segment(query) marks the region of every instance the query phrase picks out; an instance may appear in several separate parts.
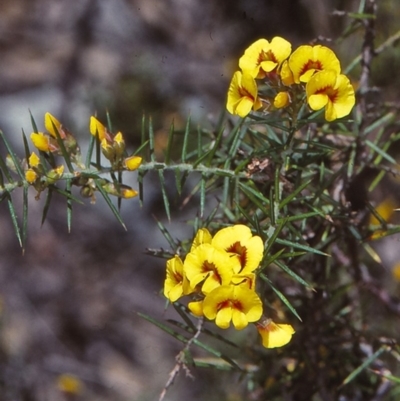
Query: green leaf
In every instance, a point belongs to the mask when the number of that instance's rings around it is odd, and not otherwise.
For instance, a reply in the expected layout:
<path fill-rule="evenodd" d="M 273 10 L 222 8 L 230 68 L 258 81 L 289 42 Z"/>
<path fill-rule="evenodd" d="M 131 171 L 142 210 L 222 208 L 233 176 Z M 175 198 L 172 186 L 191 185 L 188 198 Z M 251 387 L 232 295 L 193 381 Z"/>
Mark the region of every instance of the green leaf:
<path fill-rule="evenodd" d="M 29 111 L 30 117 L 33 130 L 34 133 L 38 133 L 39 132 L 35 121 L 32 114 L 30 110 Z"/>
<path fill-rule="evenodd" d="M 178 302 L 173 302 L 172 305 L 176 311 L 181 317 L 188 327 L 191 333 L 195 333 L 197 330 L 196 326 L 194 324 L 191 320 L 189 316 L 189 311 L 187 307 L 186 307 L 182 304 Z"/>
<path fill-rule="evenodd" d="M 22 134 L 24 149 L 26 162 L 27 160 L 27 163 L 30 156 L 30 152 L 29 145 L 24 131 L 22 128 Z"/>
<path fill-rule="evenodd" d="M 54 131 L 56 135 L 56 139 L 61 151 L 63 157 L 70 173 L 74 173 L 74 169 L 72 165 L 71 159 L 69 154 L 65 147 L 64 143 L 58 131 L 57 127 L 54 123 L 53 119 L 51 119 L 52 124 Z"/>
<path fill-rule="evenodd" d="M 294 189 L 294 191 L 288 196 L 279 203 L 279 209 L 281 209 L 289 203 L 295 198 L 296 198 L 298 194 L 312 182 L 312 180 L 308 180 L 298 187 Z"/>
<path fill-rule="evenodd" d="M 171 220 L 170 209 L 170 205 L 166 189 L 165 179 L 164 175 L 163 170 L 158 170 L 158 172 L 160 183 L 160 187 L 162 195 L 164 206 L 167 217 L 169 221 Z"/>
<path fill-rule="evenodd" d="M 166 325 L 147 315 L 142 313 L 138 312 L 138 315 L 161 329 L 172 336 L 179 341 L 185 344 L 191 339 L 189 339 L 175 331 Z M 243 370 L 238 364 L 231 359 L 220 352 L 194 338 L 193 344 L 205 350 L 211 354 L 226 361 L 232 366 L 236 368 L 241 371 Z"/>
<path fill-rule="evenodd" d="M 149 121 L 149 126 L 148 130 L 149 136 L 149 142 L 150 160 L 154 162 L 155 162 L 155 139 L 153 127 L 152 123 L 152 119 L 150 116 Z"/>
<path fill-rule="evenodd" d="M 371 148 L 385 159 L 391 163 L 392 163 L 396 165 L 397 164 L 395 159 L 384 151 L 384 150 L 379 147 L 372 142 L 368 140 L 365 140 L 365 143 Z"/>
<path fill-rule="evenodd" d="M 388 346 L 384 345 L 382 345 L 376 352 L 369 357 L 357 368 L 347 376 L 344 380 L 341 385 L 342 387 L 348 384 L 352 381 L 369 366 L 378 358 L 383 354 L 383 353 L 388 351 Z"/>
<path fill-rule="evenodd" d="M 174 241 L 174 240 L 167 229 L 162 223 L 162 222 L 158 220 L 155 216 L 153 216 L 156 222 L 159 229 L 170 246 L 170 247 L 176 254 L 177 249 L 179 244 Z"/>
<path fill-rule="evenodd" d="M 8 205 L 11 217 L 15 232 L 19 242 L 21 248 L 24 249 L 24 243 L 21 234 L 20 228 L 18 224 L 18 221 L 15 209 L 12 200 L 10 193 L 7 198 Z"/>
<path fill-rule="evenodd" d="M 50 208 L 51 200 L 53 192 L 54 186 L 49 186 L 46 194 L 46 198 L 42 216 L 41 225 L 43 225 L 46 219 L 49 208 Z"/>
<path fill-rule="evenodd" d="M 112 202 L 109 196 L 102 187 L 99 179 L 94 179 L 94 181 L 96 185 L 96 187 L 103 197 L 107 204 L 118 221 L 122 226 L 126 231 L 127 229 L 125 225 L 122 220 L 122 218 L 119 212 Z"/>
<path fill-rule="evenodd" d="M 13 183 L 14 181 L 4 160 L 0 154 L 0 172 L 4 173 L 7 179 L 10 183 Z M 1 177 L 1 186 L 4 186 L 4 180 L 2 174 Z"/>
<path fill-rule="evenodd" d="M 278 297 L 294 315 L 295 316 L 301 321 L 303 321 L 302 320 L 295 309 L 288 300 L 283 294 L 283 293 L 276 288 L 272 283 L 264 274 L 260 274 L 260 276 L 272 289 Z"/>
<path fill-rule="evenodd" d="M 169 132 L 167 146 L 165 156 L 165 164 L 168 165 L 170 164 L 171 158 L 172 148 L 174 136 L 175 131 L 174 130 L 174 121 L 172 121 Z"/>
<path fill-rule="evenodd" d="M 265 211 L 269 211 L 265 208 L 269 206 L 270 206 L 270 200 L 263 195 L 260 191 L 252 187 L 252 182 L 243 183 L 239 181 L 238 184 L 239 187 L 242 191 L 260 210 Z"/>
<path fill-rule="evenodd" d="M 189 117 L 187 119 L 186 126 L 185 128 L 183 142 L 181 156 L 181 160 L 184 164 L 186 162 L 187 154 L 187 150 L 189 138 L 190 130 L 190 114 Z"/>
<path fill-rule="evenodd" d="M 303 279 L 296 273 L 292 270 L 285 264 L 280 261 L 276 260 L 275 261 L 274 263 L 284 271 L 291 277 L 296 281 L 308 288 L 314 290 L 314 289 L 311 284 L 308 283 Z"/>
<path fill-rule="evenodd" d="M 207 154 L 206 152 L 207 157 L 207 161 L 204 163 L 208 166 L 210 166 L 215 157 L 215 155 L 217 151 L 220 147 L 221 142 L 223 137 L 224 129 L 225 131 L 225 126 L 221 126 L 219 130 L 216 138 L 211 148 Z"/>
<path fill-rule="evenodd" d="M 365 136 L 376 130 L 380 127 L 385 127 L 394 121 L 397 115 L 393 112 L 389 112 L 381 117 L 365 128 L 364 133 Z"/>
<path fill-rule="evenodd" d="M 281 221 L 281 222 L 278 227 L 269 226 L 271 227 L 267 233 L 269 237 L 267 241 L 267 245 L 264 252 L 266 254 L 268 254 L 270 250 L 274 243 L 278 241 L 278 236 L 286 224 L 287 222 L 287 218 L 286 218 Z"/>
<path fill-rule="evenodd" d="M 22 220 L 22 248 L 23 252 L 24 252 L 26 244 L 27 236 L 28 212 L 28 195 L 29 185 L 27 184 L 23 186 L 23 204 L 22 209 L 23 207 Z"/>
<path fill-rule="evenodd" d="M 17 172 L 19 176 L 23 181 L 25 178 L 24 172 L 22 170 L 20 162 L 18 159 L 18 158 L 12 149 L 3 132 L 3 131 L 0 130 L 0 135 L 6 147 L 7 151 L 11 158 L 15 166 Z"/>
<path fill-rule="evenodd" d="M 87 152 L 85 164 L 86 168 L 89 169 L 91 165 L 91 163 L 92 157 L 96 142 L 98 142 L 98 141 L 94 135 L 90 135 L 88 151 Z M 100 161 L 99 162 L 100 164 Z"/>
<path fill-rule="evenodd" d="M 276 241 L 279 244 L 298 249 L 300 249 L 307 252 L 316 254 L 324 256 L 331 256 L 327 254 L 316 249 L 312 248 L 307 245 L 296 243 L 290 241 L 277 238 Z"/>

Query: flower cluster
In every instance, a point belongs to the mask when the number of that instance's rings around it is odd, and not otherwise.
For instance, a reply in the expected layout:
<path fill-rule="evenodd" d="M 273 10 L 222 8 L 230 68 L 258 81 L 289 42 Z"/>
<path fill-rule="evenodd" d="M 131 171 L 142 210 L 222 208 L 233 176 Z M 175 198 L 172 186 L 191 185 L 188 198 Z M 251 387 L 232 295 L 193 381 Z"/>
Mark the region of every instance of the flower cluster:
<path fill-rule="evenodd" d="M 325 108 L 325 120 L 330 121 L 349 115 L 355 103 L 355 95 L 354 90 L 348 78 L 341 73 L 340 63 L 333 51 L 327 47 L 319 45 L 312 46 L 308 45 L 301 46 L 292 52 L 292 46 L 288 41 L 280 37 L 274 37 L 270 42 L 265 39 L 259 39 L 248 47 L 239 61 L 240 71 L 235 72 L 229 88 L 227 102 L 227 109 L 230 113 L 243 117 L 247 116 L 251 110 L 260 110 L 263 106 L 267 110 L 280 109 L 295 105 L 297 111 L 305 98 L 309 107 L 314 111 Z"/>
<path fill-rule="evenodd" d="M 167 261 L 167 272 L 164 287 L 164 294 L 172 303 L 185 295 L 191 295 L 195 299 L 188 304 L 189 310 L 197 317 L 205 317 L 210 320 L 215 320 L 215 324 L 222 329 L 230 328 L 231 321 L 237 330 L 244 329 L 250 323 L 256 323 L 257 328 L 263 339 L 263 345 L 268 348 L 283 346 L 289 342 L 294 332 L 292 326 L 285 324 L 276 324 L 270 319 L 263 318 L 263 307 L 262 302 L 256 291 L 256 271 L 263 259 L 264 245 L 262 239 L 258 236 L 254 236 L 248 227 L 240 224 L 221 229 L 213 237 L 207 229 L 203 228 L 198 231 L 192 244 L 190 251 L 183 260 L 177 255 Z"/>
<path fill-rule="evenodd" d="M 64 165 L 54 166 L 54 158 L 49 155 L 61 155 L 66 158 L 78 168 L 73 170 L 74 178 L 72 183 L 80 187 L 82 196 L 93 198 L 96 185 L 91 174 L 85 175 L 86 166 L 82 163 L 80 149 L 74 136 L 67 128 L 60 123 L 58 119 L 49 113 L 45 113 L 44 124 L 47 132 L 33 132 L 30 137 L 39 154 L 32 152 L 25 162 L 25 179 L 30 184 L 40 193 L 48 186 L 63 178 L 64 170 Z M 91 134 L 99 139 L 103 155 L 110 161 L 111 171 L 136 170 L 142 162 L 142 158 L 134 155 L 127 156 L 123 135 L 119 131 L 115 136 L 104 127 L 93 115 L 90 119 L 89 129 Z M 128 186 L 114 180 L 111 182 L 103 178 L 98 179 L 99 184 L 109 194 L 124 198 L 131 198 L 137 196 L 137 192 Z M 46 168 L 47 162 L 51 164 L 51 169 Z"/>

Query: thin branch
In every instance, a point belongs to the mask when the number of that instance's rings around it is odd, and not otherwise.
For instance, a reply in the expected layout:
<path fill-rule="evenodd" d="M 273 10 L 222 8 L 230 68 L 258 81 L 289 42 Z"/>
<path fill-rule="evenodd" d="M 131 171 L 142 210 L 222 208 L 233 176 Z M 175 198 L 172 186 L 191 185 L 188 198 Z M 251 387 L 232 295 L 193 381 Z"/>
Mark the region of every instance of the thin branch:
<path fill-rule="evenodd" d="M 186 363 L 186 359 L 187 359 L 186 355 L 189 349 L 192 344 L 199 336 L 202 330 L 204 319 L 200 318 L 196 327 L 196 331 L 192 338 L 189 339 L 184 348 L 180 351 L 176 357 L 176 364 L 169 374 L 169 377 L 159 397 L 159 401 L 163 400 L 168 390 L 173 384 L 175 379 L 178 375 L 182 368 L 185 372 L 187 377 L 193 378 L 188 367 Z"/>

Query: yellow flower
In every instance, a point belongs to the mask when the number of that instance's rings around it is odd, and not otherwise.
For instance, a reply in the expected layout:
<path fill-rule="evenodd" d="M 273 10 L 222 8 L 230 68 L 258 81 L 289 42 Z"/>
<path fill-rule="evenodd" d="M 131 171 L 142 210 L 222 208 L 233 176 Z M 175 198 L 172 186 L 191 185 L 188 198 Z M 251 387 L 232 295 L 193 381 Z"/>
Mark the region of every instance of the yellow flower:
<path fill-rule="evenodd" d="M 125 158 L 124 163 L 127 170 L 133 171 L 137 169 L 141 165 L 142 159 L 141 157 L 137 156 L 132 156 Z"/>
<path fill-rule="evenodd" d="M 262 107 L 261 101 L 258 97 L 258 92 L 257 85 L 254 78 L 249 74 L 243 74 L 238 70 L 234 75 L 230 84 L 227 101 L 227 109 L 231 114 L 238 115 L 243 118 L 248 115 L 251 109 L 256 110 Z"/>
<path fill-rule="evenodd" d="M 94 136 L 98 135 L 100 142 L 107 137 L 107 131 L 104 125 L 98 120 L 93 116 L 91 116 L 90 119 L 90 133 Z"/>
<path fill-rule="evenodd" d="M 40 163 L 40 159 L 39 158 L 36 154 L 35 152 L 32 152 L 28 160 L 29 166 L 32 167 L 38 167 Z"/>
<path fill-rule="evenodd" d="M 124 154 L 125 150 L 125 142 L 123 136 L 121 132 L 119 132 L 114 136 L 113 140 L 113 144 L 112 145 L 115 151 L 116 157 L 119 158 Z"/>
<path fill-rule="evenodd" d="M 60 178 L 61 180 L 64 170 L 64 166 L 62 165 L 59 166 L 51 170 L 46 173 L 46 183 L 49 185 L 56 183 Z"/>
<path fill-rule="evenodd" d="M 393 197 L 389 196 L 388 197 L 378 204 L 375 210 L 382 218 L 384 221 L 388 222 L 393 215 L 396 208 L 396 203 Z M 380 225 L 380 223 L 378 219 L 372 214 L 371 215 L 369 221 L 370 226 L 371 225 Z"/>
<path fill-rule="evenodd" d="M 288 92 L 286 91 L 282 91 L 277 94 L 274 99 L 274 107 L 278 109 L 287 107 L 290 103 L 290 97 Z"/>
<path fill-rule="evenodd" d="M 318 45 L 314 46 L 304 45 L 295 50 L 290 57 L 288 63 L 289 67 L 293 74 L 294 83 L 308 82 L 315 72 L 326 70 L 333 70 L 336 74 L 340 74 L 341 66 L 340 68 L 340 63 L 335 54 L 332 50 L 324 46 Z"/>
<path fill-rule="evenodd" d="M 211 242 L 212 246 L 222 249 L 231 254 L 231 256 L 237 256 L 231 258 L 235 265 L 234 272 L 243 275 L 253 272 L 259 265 L 263 257 L 264 246 L 262 240 L 259 236 L 253 236 L 250 228 L 244 225 L 235 225 L 230 227 L 224 228 L 217 232 Z"/>
<path fill-rule="evenodd" d="M 207 295 L 203 302 L 203 310 L 204 316 L 211 320 L 215 320 L 216 325 L 223 329 L 229 328 L 231 320 L 236 329 L 240 330 L 246 327 L 249 322 L 254 322 L 260 319 L 262 312 L 262 302 L 255 292 L 242 286 L 228 285 L 224 285 L 216 288 Z"/>
<path fill-rule="evenodd" d="M 307 100 L 310 107 L 314 110 L 318 110 L 325 107 L 325 117 L 327 121 L 332 121 L 338 118 L 344 117 L 350 113 L 355 103 L 355 95 L 354 90 L 348 78 L 344 75 L 337 75 L 335 71 L 331 70 L 325 70 L 317 73 L 310 79 L 306 86 Z"/>
<path fill-rule="evenodd" d="M 25 173 L 25 179 L 29 182 L 27 183 L 33 184 L 36 180 L 38 176 L 36 172 L 32 169 L 27 169 Z"/>
<path fill-rule="evenodd" d="M 137 196 L 138 194 L 139 193 L 131 188 L 127 187 L 122 187 L 124 188 L 120 188 L 120 193 L 116 196 L 119 196 L 125 199 L 129 199 Z"/>
<path fill-rule="evenodd" d="M 231 283 L 235 285 L 239 285 L 244 286 L 252 290 L 255 290 L 256 276 L 254 273 L 248 273 L 246 274 L 234 274 L 232 278 Z"/>
<path fill-rule="evenodd" d="M 188 307 L 192 314 L 196 316 L 197 317 L 202 317 L 204 316 L 203 309 L 203 300 L 199 301 L 193 301 L 188 303 Z"/>
<path fill-rule="evenodd" d="M 50 141 L 48 136 L 41 132 L 37 132 L 39 133 L 32 133 L 30 137 L 35 147 L 39 150 L 45 152 L 49 152 L 51 148 L 51 146 Z"/>
<path fill-rule="evenodd" d="M 270 319 L 266 319 L 264 322 L 258 323 L 256 325 L 258 331 L 262 338 L 262 343 L 265 348 L 272 348 L 281 347 L 285 345 L 290 342 L 292 336 L 295 332 L 292 326 L 288 324 L 279 324 L 275 323 Z"/>
<path fill-rule="evenodd" d="M 184 295 L 190 294 L 193 290 L 190 286 L 189 282 L 184 273 L 184 266 L 182 261 L 179 256 L 175 255 L 174 257 L 168 260 L 166 264 L 167 268 L 166 272 L 167 272 L 166 278 L 164 284 L 164 295 L 172 302 L 174 302 Z"/>
<path fill-rule="evenodd" d="M 81 393 L 83 388 L 83 384 L 80 379 L 79 379 L 73 375 L 69 374 L 61 374 L 57 379 L 57 384 L 60 391 L 71 394 L 79 394 Z"/>
<path fill-rule="evenodd" d="M 53 138 L 57 138 L 55 127 L 57 131 L 62 139 L 65 139 L 66 135 L 64 131 L 60 122 L 51 114 L 47 112 L 45 115 L 45 120 L 44 118 L 45 126 L 46 130 L 50 133 Z"/>
<path fill-rule="evenodd" d="M 291 53 L 291 43 L 280 37 L 274 37 L 271 42 L 265 39 L 259 39 L 246 49 L 244 55 L 239 60 L 239 66 L 244 73 L 248 73 L 254 78 L 262 79 L 275 70 Z"/>
<path fill-rule="evenodd" d="M 211 244 L 212 237 L 210 233 L 207 228 L 202 228 L 197 231 L 197 232 L 192 244 L 190 252 L 193 252 L 195 248 L 196 248 L 200 245 L 206 243 Z"/>
<path fill-rule="evenodd" d="M 392 272 L 393 276 L 394 279 L 398 282 L 400 282 L 400 263 L 397 263 L 393 268 Z"/>
<path fill-rule="evenodd" d="M 103 138 L 100 143 L 102 150 L 102 152 L 107 159 L 111 161 L 114 160 L 115 154 L 115 150 L 113 146 L 108 142 L 106 138 Z"/>
<path fill-rule="evenodd" d="M 206 294 L 210 292 L 215 288 L 221 285 L 225 285 L 230 283 L 233 273 L 234 262 L 225 251 L 214 247 L 206 243 L 201 245 L 200 245 L 187 255 L 184 264 L 184 270 L 188 279 L 192 287 L 196 287 L 196 285 L 204 281 L 202 288 L 202 292 Z"/>
<path fill-rule="evenodd" d="M 287 86 L 293 85 L 295 83 L 294 80 L 293 74 L 290 68 L 287 60 L 285 60 L 282 65 L 280 71 L 280 77 L 282 81 L 283 84 Z"/>

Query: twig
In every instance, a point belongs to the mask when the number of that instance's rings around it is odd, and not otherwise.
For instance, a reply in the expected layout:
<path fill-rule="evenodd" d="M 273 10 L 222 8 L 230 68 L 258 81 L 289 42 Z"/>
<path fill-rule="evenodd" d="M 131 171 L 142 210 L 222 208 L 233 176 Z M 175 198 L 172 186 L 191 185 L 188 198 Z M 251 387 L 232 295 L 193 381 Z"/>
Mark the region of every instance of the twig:
<path fill-rule="evenodd" d="M 361 55 L 361 64 L 362 70 L 359 83 L 360 95 L 361 93 L 360 105 L 362 113 L 365 116 L 367 112 L 366 96 L 369 90 L 369 83 L 371 68 L 371 64 L 372 60 L 375 55 L 374 49 L 375 29 L 375 18 L 366 18 L 362 21 L 365 27 L 365 32 Z M 366 0 L 365 6 L 364 13 L 376 16 L 376 12 L 377 6 L 375 0 Z"/>
<path fill-rule="evenodd" d="M 184 348 L 180 351 L 176 357 L 176 364 L 169 374 L 169 377 L 159 397 L 159 401 L 163 400 L 169 387 L 171 387 L 180 371 L 182 369 L 184 370 L 187 376 L 193 379 L 193 377 L 186 363 L 186 354 L 189 350 L 189 349 L 192 344 L 199 336 L 201 332 L 203 325 L 204 320 L 202 317 L 198 322 L 195 334 L 187 342 Z"/>

